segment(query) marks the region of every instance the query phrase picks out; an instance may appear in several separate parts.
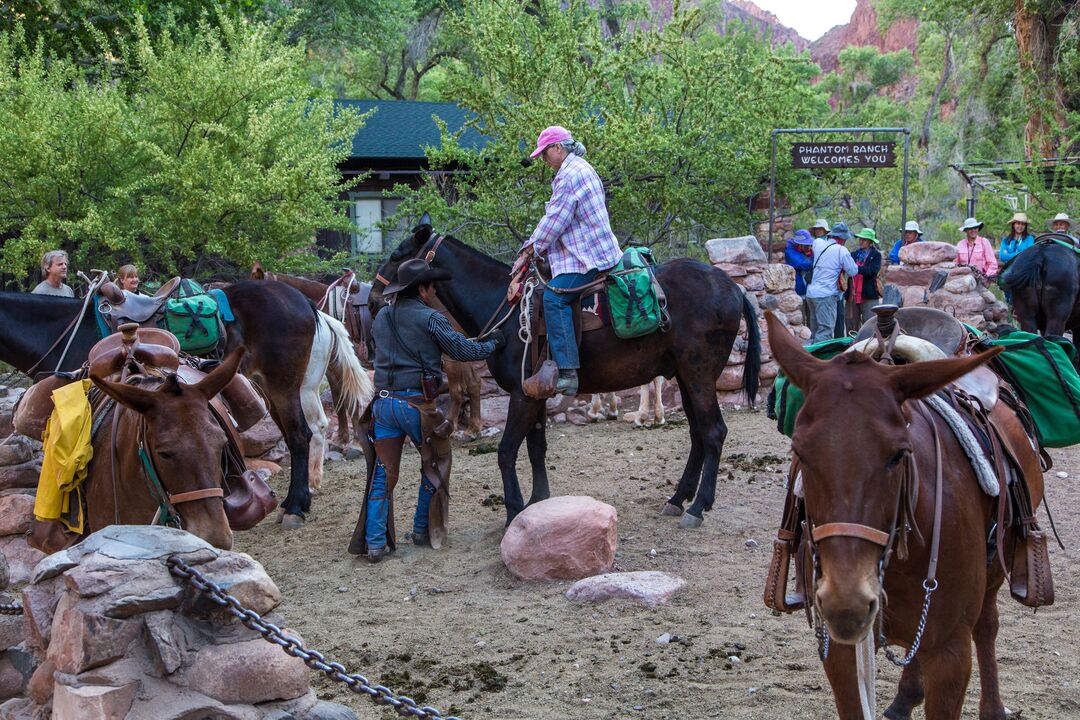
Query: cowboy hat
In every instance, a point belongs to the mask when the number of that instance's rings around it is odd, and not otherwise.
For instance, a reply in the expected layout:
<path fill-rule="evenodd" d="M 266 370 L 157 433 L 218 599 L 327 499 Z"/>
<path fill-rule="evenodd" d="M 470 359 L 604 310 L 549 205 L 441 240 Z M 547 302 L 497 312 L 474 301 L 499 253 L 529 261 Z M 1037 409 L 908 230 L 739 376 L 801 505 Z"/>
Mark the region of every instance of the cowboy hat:
<path fill-rule="evenodd" d="M 964 232 L 969 229 L 978 229 L 983 227 L 984 223 L 978 221 L 973 217 L 968 217 L 960 228 L 960 231 Z"/>
<path fill-rule="evenodd" d="M 876 236 L 876 232 L 872 229 L 868 228 L 864 228 L 854 235 L 855 238 L 860 239 L 866 239 L 875 244 L 880 244 L 880 240 Z"/>
<path fill-rule="evenodd" d="M 1058 213 L 1050 222 L 1051 228 L 1055 222 L 1066 222 L 1071 230 L 1072 222 L 1066 213 Z"/>
<path fill-rule="evenodd" d="M 549 126 L 542 131 L 538 137 L 536 149 L 531 153 L 530 158 L 535 158 L 541 154 L 544 150 L 553 144 L 572 139 L 572 135 L 566 128 L 559 126 Z"/>
<path fill-rule="evenodd" d="M 1018 222 L 1028 226 L 1029 220 L 1026 213 L 1020 212 L 1015 212 L 1013 216 L 1009 221 L 1009 225 L 1011 225 Z"/>
<path fill-rule="evenodd" d="M 395 282 L 387 286 L 383 291 L 383 295 L 390 295 L 420 284 L 424 284 L 442 280 L 450 280 L 452 276 L 447 270 L 440 268 L 432 268 L 427 261 L 421 258 L 413 258 L 402 263 L 398 268 Z"/>
<path fill-rule="evenodd" d="M 845 241 L 850 240 L 852 236 L 845 222 L 838 222 L 828 231 L 828 237 L 841 239 Z"/>
<path fill-rule="evenodd" d="M 820 218 L 816 219 L 813 225 L 811 225 L 810 229 L 821 229 L 827 232 L 831 229 L 826 219 Z"/>
<path fill-rule="evenodd" d="M 910 232 L 908 231 L 916 232 L 919 236 L 923 235 L 923 234 L 917 221 L 907 221 L 903 229 L 904 232 Z"/>

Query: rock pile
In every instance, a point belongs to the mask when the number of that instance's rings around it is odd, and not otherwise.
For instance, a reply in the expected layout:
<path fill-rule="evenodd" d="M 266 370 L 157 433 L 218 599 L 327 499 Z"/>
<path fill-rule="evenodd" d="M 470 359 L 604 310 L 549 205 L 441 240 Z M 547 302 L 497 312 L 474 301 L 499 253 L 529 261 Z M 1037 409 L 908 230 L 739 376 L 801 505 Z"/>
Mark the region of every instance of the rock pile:
<path fill-rule="evenodd" d="M 903 247 L 900 252 L 901 265 L 889 267 L 885 283 L 896 285 L 902 295 L 904 307 L 927 306 L 943 310 L 963 322 L 982 330 L 991 329 L 1008 317 L 1008 307 L 989 290 L 981 285 L 969 267 L 956 265 L 956 247 L 950 243 L 927 241 Z"/>
<path fill-rule="evenodd" d="M 613 566 L 617 541 L 617 513 L 614 507 L 586 496 L 559 496 L 529 506 L 515 518 L 505 532 L 500 548 L 503 561 L 513 574 L 524 580 L 540 580 L 579 579 L 608 571 Z"/>
<path fill-rule="evenodd" d="M 2 720 L 28 720 L 50 716 L 55 720 L 175 720 L 205 717 L 226 720 L 355 720 L 355 715 L 341 705 L 320 702 L 310 688 L 308 667 L 238 623 L 205 596 L 173 576 L 163 561 L 175 553 L 254 611 L 280 627 L 286 626 L 272 611 L 281 600 L 280 591 L 258 563 L 245 554 L 218 550 L 187 532 L 163 527 L 113 526 L 95 533 L 74 547 L 47 557 L 35 570 L 31 584 L 23 590 L 25 649 L 34 666 L 25 697 L 10 699 L 0 707 Z"/>
<path fill-rule="evenodd" d="M 0 441 L 5 442 L 0 447 L 0 554 L 4 555 L 6 570 L 3 575 L 13 585 L 21 585 L 29 579 L 34 566 L 44 555 L 27 544 L 25 536 L 33 516 L 34 497 L 42 463 L 42 443 L 14 433 L 12 418 L 15 404 L 24 389 L 0 387 Z"/>
<path fill-rule="evenodd" d="M 731 238 L 719 238 L 708 241 L 706 247 L 713 265 L 725 271 L 747 294 L 757 314 L 762 346 L 762 365 L 760 375 L 759 399 L 764 397 L 779 371 L 768 347 L 764 310 L 772 310 L 789 326 L 797 337 L 808 341 L 811 332 L 803 323 L 801 308 L 802 300 L 794 291 L 795 278 L 794 269 L 784 264 L 768 264 L 760 243 L 753 235 Z M 742 391 L 744 365 L 746 357 L 747 341 L 745 337 L 745 323 L 741 323 L 742 334 L 737 341 L 726 367 L 716 384 L 720 403 L 746 405 L 746 398 Z"/>

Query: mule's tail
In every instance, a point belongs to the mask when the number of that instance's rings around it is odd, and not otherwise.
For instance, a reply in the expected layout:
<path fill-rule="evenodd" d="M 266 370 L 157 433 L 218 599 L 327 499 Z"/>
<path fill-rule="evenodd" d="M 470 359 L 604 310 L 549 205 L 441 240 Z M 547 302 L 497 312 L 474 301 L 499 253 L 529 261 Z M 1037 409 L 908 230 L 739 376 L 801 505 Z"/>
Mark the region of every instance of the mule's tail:
<path fill-rule="evenodd" d="M 747 328 L 748 344 L 743 372 L 744 387 L 748 403 L 751 407 L 755 407 L 759 384 L 759 378 L 761 366 L 761 342 L 760 331 L 755 310 L 747 295 L 743 293 L 742 304 L 742 314 Z"/>
<path fill-rule="evenodd" d="M 335 351 L 329 361 L 337 366 L 341 374 L 342 382 L 340 405 L 351 415 L 357 414 L 367 407 L 374 395 L 374 387 L 372 379 L 362 367 L 353 349 L 352 342 L 344 325 L 338 320 L 322 312 L 317 312 L 318 321 L 324 324 L 332 333 L 335 344 Z"/>

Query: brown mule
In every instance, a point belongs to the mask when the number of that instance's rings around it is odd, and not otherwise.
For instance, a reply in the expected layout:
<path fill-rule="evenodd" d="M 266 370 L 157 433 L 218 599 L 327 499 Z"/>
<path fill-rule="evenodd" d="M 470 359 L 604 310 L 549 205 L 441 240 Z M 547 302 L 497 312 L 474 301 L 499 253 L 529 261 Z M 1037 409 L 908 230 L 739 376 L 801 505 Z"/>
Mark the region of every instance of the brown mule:
<path fill-rule="evenodd" d="M 999 690 L 995 644 L 998 627 L 997 594 L 1005 575 L 998 562 L 987 562 L 987 535 L 995 520 L 996 501 L 984 493 L 961 446 L 947 425 L 918 402 L 991 359 L 999 349 L 973 356 L 891 367 L 876 363 L 861 353 L 846 353 L 826 362 L 811 357 L 771 313 L 767 313 L 770 348 L 786 376 L 806 394 L 792 437 L 792 451 L 800 466 L 807 524 L 816 540 L 816 586 L 811 598 L 832 640 L 824 664 L 841 720 L 863 720 L 856 673 L 855 643 L 875 631 L 879 612 L 882 616 L 881 632 L 888 643 L 910 648 L 917 636 L 935 533 L 940 535 L 936 583 L 916 658 L 903 671 L 898 695 L 886 713 L 889 718 L 910 718 L 910 709 L 924 700 L 927 720 L 959 719 L 971 671 L 971 645 L 975 643 L 981 679 L 980 720 L 998 720 L 1006 717 Z M 905 553 L 896 541 L 898 509 L 908 463 L 918 470 L 909 517 L 918 532 L 907 532 Z M 1041 502 L 1043 489 L 1038 458 L 1032 450 L 1019 459 L 1031 491 L 1033 508 Z M 1015 540 L 1011 526 L 1004 537 L 1009 547 Z M 934 527 L 937 511 L 944 520 Z"/>

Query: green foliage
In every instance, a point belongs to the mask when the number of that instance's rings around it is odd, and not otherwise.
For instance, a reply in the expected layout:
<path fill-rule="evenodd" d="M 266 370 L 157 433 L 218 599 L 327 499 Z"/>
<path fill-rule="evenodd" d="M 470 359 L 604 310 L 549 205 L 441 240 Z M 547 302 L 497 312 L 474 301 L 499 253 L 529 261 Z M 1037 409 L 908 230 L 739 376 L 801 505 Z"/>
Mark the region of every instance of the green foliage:
<path fill-rule="evenodd" d="M 363 118 L 334 110 L 330 100 L 314 97 L 305 77 L 303 49 L 284 42 L 278 29 L 220 15 L 214 24 L 205 19 L 184 30 L 166 29 L 153 40 L 147 27 L 136 19 L 132 39 L 119 42 L 114 52 L 103 50 L 89 73 L 70 60 L 46 57 L 40 46 L 31 49 L 19 27 L 0 36 L 0 225 L 4 266 L 21 277 L 37 266 L 42 251 L 60 246 L 70 252 L 76 267 L 109 267 L 134 259 L 152 272 L 192 271 L 217 257 L 241 264 L 272 257 L 280 267 L 304 268 L 318 261 L 308 249 L 317 228 L 348 228 L 348 222 L 336 198 L 344 186 L 337 168 Z"/>
<path fill-rule="evenodd" d="M 817 70 L 804 58 L 771 50 L 753 34 L 737 31 L 722 37 L 708 29 L 701 11 L 679 9 L 661 28 L 657 19 L 626 25 L 617 37 L 606 34 L 597 12 L 582 0 L 542 0 L 528 5 L 490 0 L 465 0 L 462 11 L 451 18 L 451 31 L 463 41 L 465 63 L 451 68 L 446 87 L 454 99 L 476 114 L 475 126 L 493 140 L 487 148 L 475 155 L 457 147 L 453 137 L 444 137 L 443 150 L 428 152 L 433 167 L 465 169 L 451 183 L 434 176 L 417 192 L 407 192 L 400 211 L 414 216 L 427 209 L 441 228 L 463 228 L 464 237 L 491 250 L 511 250 L 528 237 L 550 195 L 551 170 L 538 162 L 525 169 L 521 163 L 542 128 L 561 123 L 590 148 L 587 157 L 606 184 L 612 224 L 622 243 L 657 245 L 664 253 L 684 254 L 700 238 L 723 232 L 747 233 L 751 219 L 746 206 L 768 176 L 770 129 L 800 124 L 827 111 L 823 95 L 806 82 Z M 780 178 L 784 187 L 792 175 Z"/>

